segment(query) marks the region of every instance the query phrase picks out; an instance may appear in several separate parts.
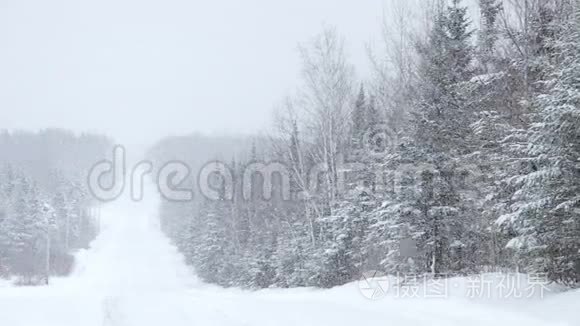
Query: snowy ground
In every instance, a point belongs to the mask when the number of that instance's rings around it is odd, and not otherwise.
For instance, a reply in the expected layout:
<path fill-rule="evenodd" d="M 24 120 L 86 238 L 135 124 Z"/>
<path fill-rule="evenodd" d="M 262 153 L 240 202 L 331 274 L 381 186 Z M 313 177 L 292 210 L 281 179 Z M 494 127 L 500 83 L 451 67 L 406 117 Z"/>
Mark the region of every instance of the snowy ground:
<path fill-rule="evenodd" d="M 143 203 L 133 203 L 127 200 L 119 200 L 108 205 L 102 212 L 102 232 L 90 249 L 79 254 L 77 266 L 72 277 L 55 280 L 50 287 L 24 288 L 0 286 L 0 324 L 8 326 L 130 326 L 165 325 L 169 326 L 192 325 L 301 325 L 363 325 L 367 323 L 390 325 L 432 325 L 436 326 L 477 325 L 580 326 L 580 292 L 546 293 L 545 298 L 498 298 L 497 291 L 501 276 L 488 275 L 493 291 L 476 299 L 466 296 L 470 282 L 465 279 L 450 279 L 448 293 L 442 298 L 413 298 L 407 298 L 391 293 L 378 300 L 367 299 L 361 292 L 358 282 L 330 290 L 299 289 L 285 290 L 266 290 L 255 292 L 222 289 L 202 284 L 196 280 L 189 268 L 183 264 L 181 256 L 161 233 L 155 217 L 157 209 L 154 193 L 148 193 Z M 525 293 L 525 284 L 519 287 Z"/>

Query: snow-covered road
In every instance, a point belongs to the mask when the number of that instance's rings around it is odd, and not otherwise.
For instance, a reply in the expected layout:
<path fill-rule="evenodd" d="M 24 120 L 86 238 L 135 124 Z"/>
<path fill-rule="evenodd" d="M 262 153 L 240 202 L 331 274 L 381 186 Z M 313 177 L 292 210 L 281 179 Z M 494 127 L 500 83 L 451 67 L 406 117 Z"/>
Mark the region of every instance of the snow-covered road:
<path fill-rule="evenodd" d="M 200 283 L 184 263 L 181 256 L 161 232 L 156 217 L 158 203 L 154 192 L 150 191 L 143 202 L 135 203 L 125 199 L 120 199 L 104 207 L 101 216 L 102 231 L 89 250 L 79 253 L 74 274 L 69 278 L 55 280 L 50 287 L 27 288 L 5 287 L 0 289 L 0 326 L 136 326 L 161 325 L 171 326 L 192 325 L 318 325 L 359 325 L 372 324 L 408 326 L 431 325 L 437 326 L 475 325 L 580 326 L 580 319 L 574 309 L 580 307 L 580 293 L 558 294 L 544 300 L 494 301 L 480 302 L 452 296 L 445 299 L 399 299 L 389 296 L 381 300 L 371 301 L 360 294 L 356 283 L 330 290 L 297 289 L 287 290 L 268 290 L 253 292 L 218 288 Z"/>

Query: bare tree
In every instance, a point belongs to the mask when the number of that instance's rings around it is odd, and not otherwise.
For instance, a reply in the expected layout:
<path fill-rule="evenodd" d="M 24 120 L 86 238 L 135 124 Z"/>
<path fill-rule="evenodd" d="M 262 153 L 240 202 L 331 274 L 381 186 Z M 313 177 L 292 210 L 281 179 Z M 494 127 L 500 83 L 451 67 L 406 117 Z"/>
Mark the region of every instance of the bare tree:
<path fill-rule="evenodd" d="M 324 184 L 325 192 L 323 205 L 326 213 L 330 213 L 332 204 L 339 194 L 339 175 L 338 166 L 348 140 L 348 123 L 353 101 L 353 83 L 354 69 L 346 60 L 343 40 L 339 37 L 334 29 L 326 29 L 312 41 L 309 47 L 301 46 L 300 48 L 303 61 L 303 68 L 302 72 L 304 84 L 298 95 L 297 104 L 304 114 L 302 123 L 307 141 L 313 145 L 309 151 L 316 163 L 321 163 L 326 171 Z"/>

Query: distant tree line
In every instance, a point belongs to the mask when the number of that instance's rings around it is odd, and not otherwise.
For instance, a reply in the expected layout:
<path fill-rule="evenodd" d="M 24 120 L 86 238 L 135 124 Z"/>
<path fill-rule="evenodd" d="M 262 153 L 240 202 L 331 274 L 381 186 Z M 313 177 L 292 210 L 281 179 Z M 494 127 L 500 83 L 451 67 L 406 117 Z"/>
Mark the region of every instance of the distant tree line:
<path fill-rule="evenodd" d="M 67 275 L 73 266 L 73 254 L 76 249 L 86 248 L 98 231 L 96 206 L 86 187 L 86 175 L 91 165 L 105 158 L 111 145 L 107 138 L 94 135 L 84 135 L 78 136 L 64 130 L 47 130 L 36 133 L 4 131 L 0 133 L 0 216 L 0 277 L 16 278 L 16 282 L 25 285 L 48 283 L 51 275 Z"/>

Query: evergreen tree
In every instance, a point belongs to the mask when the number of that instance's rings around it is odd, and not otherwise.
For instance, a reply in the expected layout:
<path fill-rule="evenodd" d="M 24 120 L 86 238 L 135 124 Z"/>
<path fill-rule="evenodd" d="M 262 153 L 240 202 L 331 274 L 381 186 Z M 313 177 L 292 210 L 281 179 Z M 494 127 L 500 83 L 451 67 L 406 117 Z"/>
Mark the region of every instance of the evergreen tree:
<path fill-rule="evenodd" d="M 538 122 L 532 126 L 528 155 L 534 158 L 531 162 L 532 171 L 518 179 L 521 188 L 516 194 L 516 214 L 511 220 L 519 236 L 512 242 L 518 249 L 522 250 L 531 262 L 531 270 L 546 273 L 552 280 L 569 284 L 580 284 L 580 276 L 578 272 L 580 264 L 580 178 L 579 170 L 580 146 L 580 56 L 580 13 L 576 11 L 554 42 L 553 49 L 556 54 L 552 71 L 544 82 L 547 92 L 537 96 L 535 103 L 535 117 Z"/>
<path fill-rule="evenodd" d="M 481 63 L 484 73 L 490 73 L 493 68 L 491 66 L 496 58 L 495 48 L 500 35 L 500 32 L 498 24 L 499 13 L 503 10 L 502 4 L 497 0 L 481 0 L 479 1 L 481 16 L 481 24 L 478 41 L 479 45 L 478 52 L 478 56 Z"/>
<path fill-rule="evenodd" d="M 362 140 L 364 133 L 367 131 L 368 127 L 367 104 L 365 92 L 363 85 L 361 85 L 360 90 L 353 109 L 352 114 L 351 137 L 351 146 L 355 149 L 361 149 L 363 145 Z"/>
<path fill-rule="evenodd" d="M 4 224 L 6 231 L 4 242 L 7 249 L 7 257 L 11 268 L 11 272 L 19 276 L 24 284 L 29 284 L 34 282 L 34 278 L 41 275 L 42 270 L 38 259 L 43 253 L 41 250 L 43 242 L 42 239 L 45 239 L 44 224 L 42 213 L 42 207 L 39 200 L 37 189 L 33 186 L 29 180 L 21 179 L 16 194 L 16 199 L 12 207 L 11 211 Z"/>

